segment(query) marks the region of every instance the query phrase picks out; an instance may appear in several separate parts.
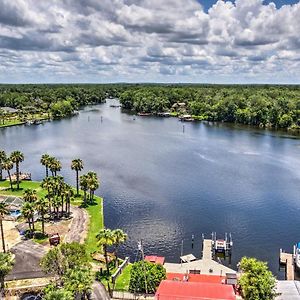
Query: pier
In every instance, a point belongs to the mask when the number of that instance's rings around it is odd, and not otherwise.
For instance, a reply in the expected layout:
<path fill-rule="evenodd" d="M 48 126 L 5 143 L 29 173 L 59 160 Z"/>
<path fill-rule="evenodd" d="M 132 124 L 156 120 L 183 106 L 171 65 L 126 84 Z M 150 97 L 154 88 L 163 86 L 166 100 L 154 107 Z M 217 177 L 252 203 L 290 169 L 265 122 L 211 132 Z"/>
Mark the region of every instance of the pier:
<path fill-rule="evenodd" d="M 295 275 L 294 266 L 294 259 L 293 254 L 289 253 L 286 253 L 281 250 L 283 249 L 280 249 L 280 265 L 284 265 L 285 267 L 285 274 L 286 280 L 294 280 Z"/>
<path fill-rule="evenodd" d="M 210 239 L 203 239 L 203 243 L 202 258 L 204 260 L 211 260 L 213 259 L 212 252 L 212 240 Z"/>

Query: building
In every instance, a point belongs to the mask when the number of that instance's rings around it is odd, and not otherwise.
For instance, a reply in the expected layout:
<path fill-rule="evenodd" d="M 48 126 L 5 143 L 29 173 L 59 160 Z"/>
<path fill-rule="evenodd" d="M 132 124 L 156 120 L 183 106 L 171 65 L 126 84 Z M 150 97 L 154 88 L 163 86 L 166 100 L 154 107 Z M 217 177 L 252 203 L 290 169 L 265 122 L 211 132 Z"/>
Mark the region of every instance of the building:
<path fill-rule="evenodd" d="M 144 260 L 149 262 L 159 264 L 164 265 L 165 259 L 165 257 L 157 256 L 145 256 Z"/>
<path fill-rule="evenodd" d="M 155 300 L 182 300 L 186 299 L 197 300 L 235 300 L 236 296 L 232 285 L 220 284 L 221 283 L 199 282 L 180 281 L 168 280 L 163 280 L 160 284 L 157 291 L 155 295 Z"/>

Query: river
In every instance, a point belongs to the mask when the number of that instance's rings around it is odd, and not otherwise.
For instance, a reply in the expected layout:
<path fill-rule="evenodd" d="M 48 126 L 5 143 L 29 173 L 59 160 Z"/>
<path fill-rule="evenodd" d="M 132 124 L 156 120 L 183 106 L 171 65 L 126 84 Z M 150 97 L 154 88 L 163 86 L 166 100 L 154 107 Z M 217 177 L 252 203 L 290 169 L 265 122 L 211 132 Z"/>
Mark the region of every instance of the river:
<path fill-rule="evenodd" d="M 184 125 L 175 118 L 137 117 L 120 112 L 120 108 L 111 108 L 112 99 L 105 104 L 87 107 L 74 117 L 38 125 L 13 127 L 0 129 L 0 147 L 8 152 L 14 150 L 21 150 L 25 155 L 25 160 L 21 165 L 21 170 L 31 172 L 34 180 L 42 180 L 45 169 L 39 164 L 40 156 L 44 153 L 52 154 L 62 161 L 63 167 L 62 174 L 69 183 L 75 184 L 75 174 L 70 168 L 70 161 L 74 158 L 82 158 L 85 164 L 85 171 L 94 170 L 101 176 L 101 186 L 96 194 L 104 196 L 105 225 L 111 228 L 122 228 L 129 234 L 129 240 L 121 249 L 122 254 L 135 258 L 138 240 L 142 239 L 145 253 L 165 256 L 167 261 L 178 262 L 183 239 L 183 254 L 194 253 L 195 257 L 200 257 L 201 233 L 209 237 L 212 231 L 216 231 L 219 237 L 223 237 L 225 232 L 231 232 L 234 243 L 232 261 L 233 269 L 242 256 L 254 256 L 268 262 L 271 270 L 278 275 L 278 254 L 280 248 L 291 250 L 294 243 L 300 241 L 300 139 L 289 137 L 279 133 L 258 129 L 243 128 L 221 124 L 217 125 L 206 123 L 185 123 Z M 195 235 L 194 248 L 191 242 L 191 235 Z"/>

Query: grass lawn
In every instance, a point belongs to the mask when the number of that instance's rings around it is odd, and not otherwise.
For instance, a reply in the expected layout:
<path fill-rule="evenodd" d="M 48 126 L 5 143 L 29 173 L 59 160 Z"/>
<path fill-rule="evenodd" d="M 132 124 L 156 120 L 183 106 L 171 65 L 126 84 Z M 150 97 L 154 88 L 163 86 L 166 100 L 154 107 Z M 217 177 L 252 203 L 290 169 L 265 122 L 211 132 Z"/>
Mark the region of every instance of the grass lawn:
<path fill-rule="evenodd" d="M 115 288 L 113 288 L 117 291 L 128 291 L 129 287 L 130 277 L 130 273 L 132 266 L 132 264 L 128 264 L 123 270 L 121 274 L 118 277 L 116 281 Z"/>
<path fill-rule="evenodd" d="M 91 205 L 85 208 L 88 213 L 90 217 L 89 224 L 89 228 L 87 236 L 85 243 L 89 253 L 92 253 L 99 249 L 97 247 L 96 235 L 100 229 L 104 228 L 103 207 L 103 200 L 101 197 L 95 196 L 94 204 Z M 4 181 L 0 181 L 0 195 L 9 195 L 22 196 L 25 189 L 36 189 L 38 197 L 44 197 L 48 192 L 40 187 L 40 182 L 30 181 L 22 181 L 20 184 L 20 190 L 15 189 L 12 191 L 10 190 L 10 184 L 8 180 Z M 74 205 L 80 206 L 82 202 L 82 197 L 74 198 L 74 200 L 72 203 Z M 1 188 L 9 188 L 6 190 L 2 190 Z M 43 242 L 43 240 L 40 241 L 36 240 L 36 242 Z"/>

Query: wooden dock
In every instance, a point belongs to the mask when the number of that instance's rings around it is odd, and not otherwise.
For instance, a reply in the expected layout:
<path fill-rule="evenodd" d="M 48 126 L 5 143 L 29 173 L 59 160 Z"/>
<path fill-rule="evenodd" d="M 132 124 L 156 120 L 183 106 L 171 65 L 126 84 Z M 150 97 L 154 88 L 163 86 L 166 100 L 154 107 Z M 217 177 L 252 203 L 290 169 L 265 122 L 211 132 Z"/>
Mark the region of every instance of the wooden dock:
<path fill-rule="evenodd" d="M 205 260 L 212 260 L 213 256 L 212 258 L 212 240 L 210 239 L 203 239 L 202 252 L 202 259 Z"/>
<path fill-rule="evenodd" d="M 295 274 L 294 265 L 294 261 L 293 254 L 289 253 L 286 253 L 281 250 L 283 249 L 280 249 L 280 263 L 281 265 L 285 265 L 285 274 L 286 280 L 294 280 Z"/>

